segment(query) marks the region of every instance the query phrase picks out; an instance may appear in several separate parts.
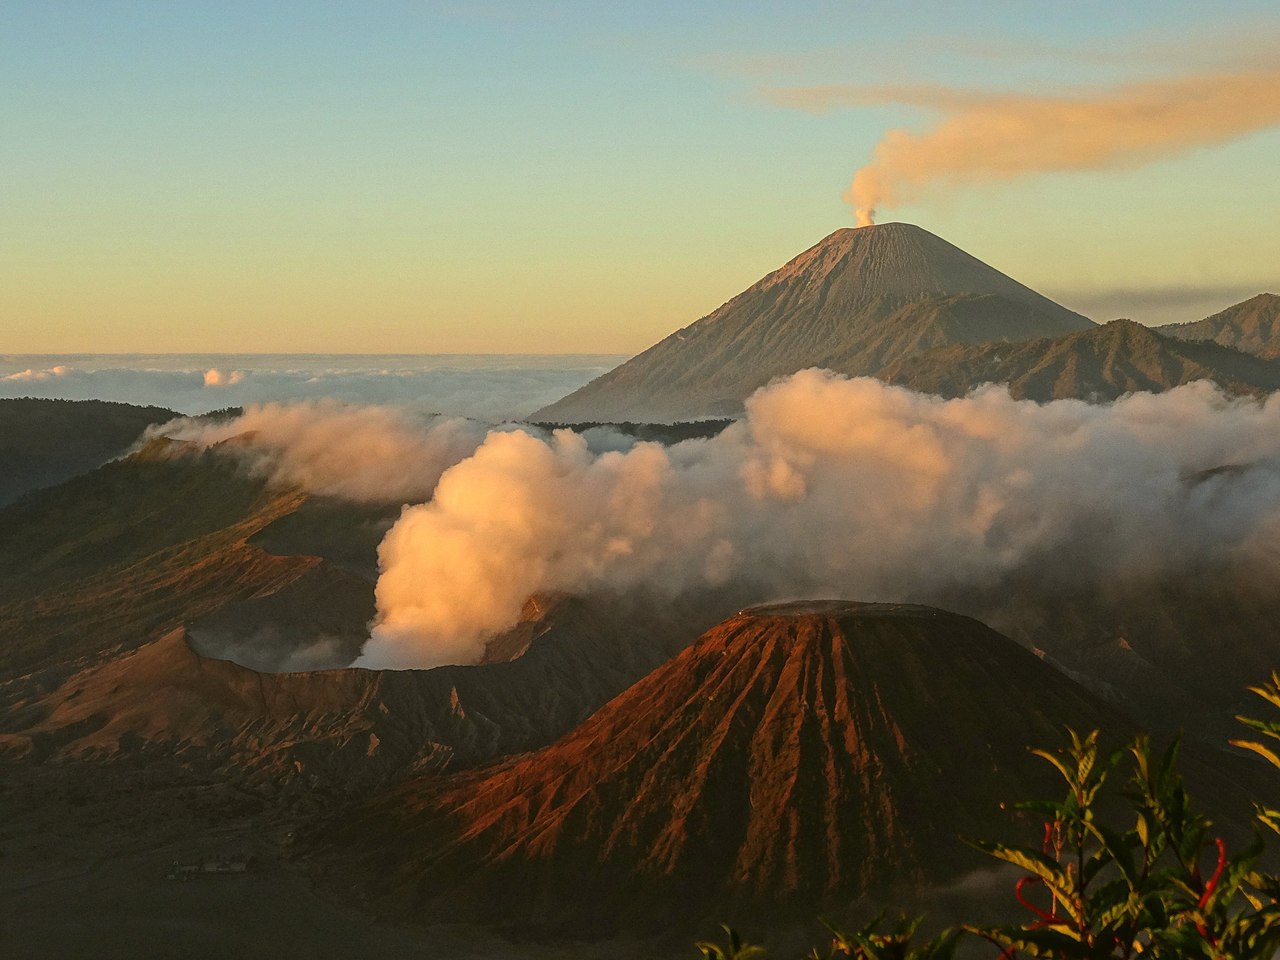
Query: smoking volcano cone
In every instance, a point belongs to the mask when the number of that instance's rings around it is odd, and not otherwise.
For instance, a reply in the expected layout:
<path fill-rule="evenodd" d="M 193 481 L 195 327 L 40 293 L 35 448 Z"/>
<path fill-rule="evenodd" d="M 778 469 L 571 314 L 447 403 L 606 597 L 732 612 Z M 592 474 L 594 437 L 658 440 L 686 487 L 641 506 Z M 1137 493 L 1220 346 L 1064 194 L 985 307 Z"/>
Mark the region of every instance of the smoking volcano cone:
<path fill-rule="evenodd" d="M 885 224 L 838 230 L 699 321 L 677 331 L 624 364 L 533 415 L 536 421 L 663 421 L 738 414 L 746 397 L 775 378 L 815 365 L 851 375 L 874 375 L 889 363 L 925 349 L 956 343 L 1011 341 L 1062 335 L 1092 326 L 1090 321 L 1046 298 L 930 232 L 908 223 Z"/>
<path fill-rule="evenodd" d="M 793 910 L 810 917 L 825 903 L 847 903 L 861 894 L 951 878 L 983 863 L 956 835 L 1007 835 L 1010 817 L 1000 802 L 1058 792 L 1047 765 L 1028 754 L 1027 745 L 1059 742 L 1063 725 L 1123 727 L 1101 703 L 1015 643 L 971 619 L 922 606 L 809 602 L 749 609 L 710 630 L 699 641 L 606 705 L 559 743 L 486 770 L 443 780 L 415 779 L 369 804 L 322 839 L 339 860 L 355 859 L 368 879 L 366 891 L 383 910 L 424 919 L 465 918 L 520 929 L 606 934 L 628 927 L 730 918 L 759 907 L 775 918 Z"/>

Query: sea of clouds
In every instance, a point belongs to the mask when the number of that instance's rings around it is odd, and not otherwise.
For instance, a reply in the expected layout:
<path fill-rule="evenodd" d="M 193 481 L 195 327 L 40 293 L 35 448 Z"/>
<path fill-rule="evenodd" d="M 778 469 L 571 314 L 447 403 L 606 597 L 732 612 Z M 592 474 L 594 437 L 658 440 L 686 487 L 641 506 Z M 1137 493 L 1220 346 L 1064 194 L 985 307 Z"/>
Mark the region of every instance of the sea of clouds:
<path fill-rule="evenodd" d="M 415 356 L 327 355 L 0 355 L 0 398 L 24 396 L 76 400 L 95 399 L 161 406 L 189 416 L 227 407 L 324 399 L 356 404 L 399 405 L 422 411 L 496 421 L 522 417 L 566 395 L 621 362 L 622 357 L 597 355 Z"/>

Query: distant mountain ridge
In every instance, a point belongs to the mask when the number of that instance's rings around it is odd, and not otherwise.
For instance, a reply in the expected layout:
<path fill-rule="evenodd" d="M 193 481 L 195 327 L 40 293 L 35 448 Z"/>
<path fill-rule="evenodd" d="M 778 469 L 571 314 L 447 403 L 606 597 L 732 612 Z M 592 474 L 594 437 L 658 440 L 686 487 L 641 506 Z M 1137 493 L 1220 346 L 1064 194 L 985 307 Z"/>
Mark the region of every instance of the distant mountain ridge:
<path fill-rule="evenodd" d="M 530 419 L 561 422 L 626 420 L 665 421 L 736 415 L 747 396 L 776 377 L 817 365 L 852 375 L 874 375 L 887 364 L 920 350 L 950 343 L 1031 339 L 1091 328 L 1092 322 L 1048 299 L 922 228 L 902 222 L 838 230 L 702 319 L 674 333 L 627 362 L 557 402 L 536 412 Z"/>
<path fill-rule="evenodd" d="M 1185 340 L 1208 340 L 1268 359 L 1280 359 L 1280 296 L 1272 293 L 1262 293 L 1197 322 L 1169 325 L 1159 328 L 1161 333 Z"/>
<path fill-rule="evenodd" d="M 1076 398 L 1101 403 L 1137 391 L 1161 392 L 1196 380 L 1213 380 L 1231 394 L 1262 395 L 1280 389 L 1280 363 L 1209 341 L 1180 340 L 1129 320 L 1116 320 L 1097 327 L 1056 338 L 1044 338 L 1019 343 L 957 344 L 928 351 L 891 363 L 880 375 L 888 382 L 921 392 L 951 397 L 962 396 L 983 383 L 1005 384 L 1015 398 L 1039 401 Z"/>

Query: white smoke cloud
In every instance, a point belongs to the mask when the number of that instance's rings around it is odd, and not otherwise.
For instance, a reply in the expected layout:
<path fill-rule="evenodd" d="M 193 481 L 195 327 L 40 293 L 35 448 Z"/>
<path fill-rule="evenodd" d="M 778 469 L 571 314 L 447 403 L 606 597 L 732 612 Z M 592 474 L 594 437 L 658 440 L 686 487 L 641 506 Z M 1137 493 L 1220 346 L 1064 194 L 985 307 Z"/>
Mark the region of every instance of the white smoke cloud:
<path fill-rule="evenodd" d="M 242 415 L 226 421 L 177 420 L 149 428 L 141 443 L 160 435 L 206 448 L 222 444 L 228 454 L 240 457 L 253 473 L 277 484 L 298 487 L 309 492 L 360 502 L 395 503 L 419 502 L 430 497 L 442 472 L 473 453 L 491 429 L 488 425 L 465 419 L 416 414 L 401 408 L 345 405 L 332 401 L 284 405 L 268 404 L 247 408 Z"/>
<path fill-rule="evenodd" d="M 879 383 L 808 370 L 763 389 L 748 401 L 746 418 L 713 439 L 594 452 L 580 436 L 493 433 L 467 458 L 443 472 L 433 501 L 407 509 L 381 545 L 378 614 L 361 665 L 406 667 L 475 661 L 487 637 L 515 622 L 525 598 L 540 591 L 586 592 L 640 587 L 673 593 L 731 581 L 760 584 L 760 599 L 829 595 L 865 600 L 943 602 L 965 591 L 994 591 L 1034 568 L 1065 592 L 1118 579 L 1242 569 L 1280 582 L 1280 401 L 1227 400 L 1213 385 L 1198 382 L 1161 395 L 1137 394 L 1104 407 L 1066 400 L 1043 405 L 1013 400 L 1002 388 L 986 387 L 964 399 L 942 400 Z"/>

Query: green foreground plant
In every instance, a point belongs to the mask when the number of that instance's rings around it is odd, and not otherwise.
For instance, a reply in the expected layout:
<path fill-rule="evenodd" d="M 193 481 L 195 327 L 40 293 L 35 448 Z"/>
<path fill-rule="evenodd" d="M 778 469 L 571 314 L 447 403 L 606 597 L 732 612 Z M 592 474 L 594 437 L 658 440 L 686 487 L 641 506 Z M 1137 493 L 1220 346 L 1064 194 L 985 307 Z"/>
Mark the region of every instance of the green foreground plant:
<path fill-rule="evenodd" d="M 972 846 L 1025 872 L 1012 892 L 1029 917 L 1021 923 L 995 926 L 964 924 L 927 939 L 917 937 L 921 919 L 904 919 L 886 928 L 882 917 L 851 934 L 828 924 L 834 938 L 827 952 L 811 951 L 811 960 L 950 960 L 962 938 L 980 938 L 996 948 L 1000 960 L 1030 957 L 1077 960 L 1106 958 L 1260 960 L 1280 955 L 1280 876 L 1259 868 L 1266 833 L 1280 834 L 1280 809 L 1258 804 L 1253 841 L 1232 853 L 1210 819 L 1193 807 L 1178 770 L 1180 744 L 1176 741 L 1158 755 L 1147 736 L 1140 736 L 1111 753 L 1100 750 L 1098 731 L 1083 735 L 1068 729 L 1068 744 L 1056 750 L 1033 750 L 1056 769 L 1067 787 L 1063 800 L 1022 802 L 1017 808 L 1043 826 L 1033 846 L 970 840 Z M 1280 769 L 1280 721 L 1239 717 L 1256 738 L 1230 741 Z M 728 944 L 697 943 L 704 960 L 756 960 L 765 956 L 764 948 L 746 943 L 727 926 Z M 1251 691 L 1280 711 L 1280 672 Z M 1118 823 L 1108 821 L 1105 811 L 1117 796 L 1124 804 Z"/>

